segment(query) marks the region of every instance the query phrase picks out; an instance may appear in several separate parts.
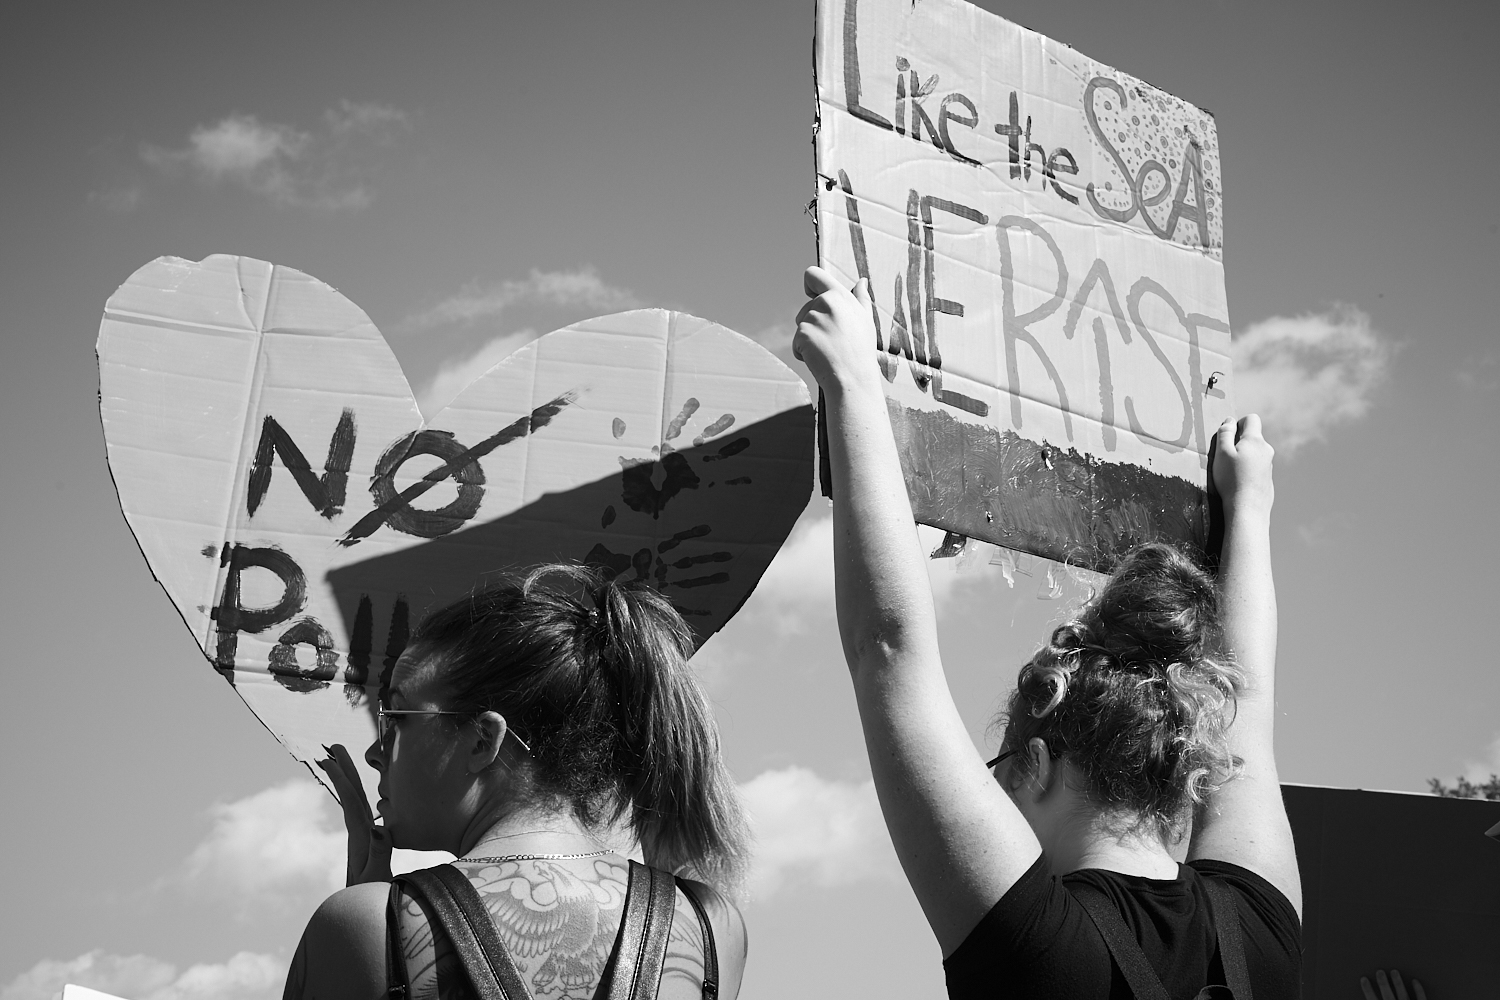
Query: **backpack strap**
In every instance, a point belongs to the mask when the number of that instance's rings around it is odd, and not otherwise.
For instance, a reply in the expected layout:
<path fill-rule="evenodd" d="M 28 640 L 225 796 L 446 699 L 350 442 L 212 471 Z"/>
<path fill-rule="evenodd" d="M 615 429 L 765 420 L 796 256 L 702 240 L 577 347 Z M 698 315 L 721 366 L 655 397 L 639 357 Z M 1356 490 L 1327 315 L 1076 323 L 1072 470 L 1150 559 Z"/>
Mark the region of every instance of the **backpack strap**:
<path fill-rule="evenodd" d="M 1169 994 L 1117 909 L 1105 894 L 1091 885 L 1081 884 L 1068 889 L 1084 908 L 1103 937 L 1113 959 L 1125 978 L 1136 1000 L 1170 1000 Z M 1200 877 L 1199 881 L 1204 887 L 1216 933 L 1220 962 L 1233 1000 L 1253 1000 L 1235 896 L 1231 889 L 1218 880 Z M 1205 988 L 1200 997 L 1217 994 L 1220 988 L 1212 985 Z"/>
<path fill-rule="evenodd" d="M 393 878 L 393 888 L 403 884 L 414 896 L 425 900 L 451 943 L 479 1000 L 534 1000 L 517 968 L 505 949 L 490 915 L 478 893 L 464 875 L 451 865 L 444 864 Z"/>
<path fill-rule="evenodd" d="M 606 975 L 609 980 L 607 1000 L 655 1000 L 660 985 L 676 901 L 676 882 L 672 875 L 631 860 L 626 898 L 616 948 Z"/>
<path fill-rule="evenodd" d="M 1151 966 L 1143 950 L 1111 900 L 1101 891 L 1091 885 L 1081 884 L 1067 887 L 1069 891 L 1082 906 L 1102 936 L 1115 964 L 1119 968 L 1136 1000 L 1173 1000 L 1156 972 Z"/>
<path fill-rule="evenodd" d="M 1206 891 L 1217 933 L 1220 956 L 1228 986 L 1237 1000 L 1252 1000 L 1252 993 L 1243 943 L 1236 894 L 1220 880 L 1204 877 L 1199 878 Z"/>
<path fill-rule="evenodd" d="M 704 973 L 702 987 L 702 1000 L 716 1000 L 718 995 L 719 981 L 716 948 L 713 930 L 704 906 L 688 882 L 679 879 L 678 884 L 694 910 L 699 922 L 704 944 Z"/>
<path fill-rule="evenodd" d="M 406 1000 L 409 990 L 409 975 L 406 967 L 404 943 L 401 938 L 399 919 L 399 898 L 402 886 L 393 881 L 388 894 L 386 909 L 387 944 L 386 967 L 387 997 L 391 1000 Z"/>
<path fill-rule="evenodd" d="M 426 903 L 452 945 L 479 1000 L 533 1000 L 521 974 L 506 951 L 483 900 L 465 876 L 452 866 L 446 864 L 394 878 L 387 906 L 389 995 L 394 998 L 405 997 L 408 991 L 396 906 L 397 892 L 402 888 Z M 615 950 L 606 972 L 608 1000 L 655 1000 L 661 981 L 676 902 L 677 882 L 672 875 L 631 861 L 623 915 Z M 705 940 L 704 1000 L 716 1000 L 718 984 L 716 951 L 706 913 L 690 890 L 684 889 L 698 916 Z"/>

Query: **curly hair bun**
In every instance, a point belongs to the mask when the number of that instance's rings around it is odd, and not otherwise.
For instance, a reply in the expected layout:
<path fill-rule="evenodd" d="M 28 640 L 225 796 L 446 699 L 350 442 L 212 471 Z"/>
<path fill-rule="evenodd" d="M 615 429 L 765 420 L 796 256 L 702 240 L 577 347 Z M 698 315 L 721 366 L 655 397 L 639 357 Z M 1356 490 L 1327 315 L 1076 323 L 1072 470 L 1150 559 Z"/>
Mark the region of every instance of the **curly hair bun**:
<path fill-rule="evenodd" d="M 1224 654 L 1217 585 L 1211 577 L 1180 552 L 1166 544 L 1147 544 L 1128 553 L 1102 591 L 1071 620 L 1056 629 L 1048 642 L 1022 670 L 1005 715 L 1005 747 L 1018 748 L 1034 737 L 1043 739 L 1052 753 L 1069 759 L 1087 779 L 1089 795 L 1103 806 L 1132 815 L 1167 839 L 1181 830 L 1192 807 L 1232 776 L 1238 765 L 1228 750 L 1227 731 L 1244 675 Z M 1020 755 L 1022 769 L 1031 758 Z"/>
<path fill-rule="evenodd" d="M 1106 647 L 1122 666 L 1165 667 L 1172 662 L 1196 662 L 1218 653 L 1221 641 L 1218 591 L 1213 579 L 1176 549 L 1166 544 L 1147 544 L 1129 553 L 1081 621 L 1088 634 L 1088 644 Z"/>

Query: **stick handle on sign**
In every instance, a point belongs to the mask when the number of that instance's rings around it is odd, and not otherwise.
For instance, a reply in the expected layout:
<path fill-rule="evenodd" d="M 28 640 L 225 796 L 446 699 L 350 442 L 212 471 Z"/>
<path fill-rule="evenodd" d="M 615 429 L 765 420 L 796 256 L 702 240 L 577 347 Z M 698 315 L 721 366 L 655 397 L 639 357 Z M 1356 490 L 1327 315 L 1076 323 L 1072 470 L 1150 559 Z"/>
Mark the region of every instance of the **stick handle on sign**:
<path fill-rule="evenodd" d="M 816 426 L 819 474 L 819 479 L 822 495 L 831 500 L 833 495 L 826 410 L 824 391 L 820 388 L 818 393 L 817 420 Z"/>
<path fill-rule="evenodd" d="M 1221 552 L 1225 530 L 1225 516 L 1222 499 L 1213 483 L 1213 469 L 1217 451 L 1217 433 L 1210 439 L 1207 467 L 1207 481 L 1205 485 L 1207 522 L 1204 543 L 1204 554 L 1207 568 L 1217 575 L 1221 559 Z"/>
<path fill-rule="evenodd" d="M 1217 573 L 1220 564 L 1225 525 L 1225 518 L 1222 501 L 1216 491 L 1210 490 L 1207 496 L 1208 518 L 1209 523 L 1205 543 L 1205 555 L 1208 567 L 1212 572 Z"/>

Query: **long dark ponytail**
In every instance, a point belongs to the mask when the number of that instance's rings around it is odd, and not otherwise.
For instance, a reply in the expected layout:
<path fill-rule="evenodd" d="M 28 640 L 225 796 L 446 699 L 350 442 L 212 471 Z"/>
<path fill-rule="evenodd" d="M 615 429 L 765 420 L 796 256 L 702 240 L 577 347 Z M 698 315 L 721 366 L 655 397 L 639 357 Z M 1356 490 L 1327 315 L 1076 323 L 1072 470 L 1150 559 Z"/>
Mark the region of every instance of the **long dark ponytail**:
<path fill-rule="evenodd" d="M 668 600 L 646 583 L 609 580 L 592 567 L 559 564 L 537 567 L 523 577 L 505 578 L 427 618 L 411 640 L 438 659 L 455 710 L 497 710 L 531 749 L 530 781 L 537 797 L 571 809 L 584 825 L 597 828 L 628 818 L 649 865 L 700 878 L 732 893 L 741 884 L 748 860 L 746 824 L 733 780 L 722 763 L 715 720 L 688 662 L 694 649 L 692 633 Z"/>

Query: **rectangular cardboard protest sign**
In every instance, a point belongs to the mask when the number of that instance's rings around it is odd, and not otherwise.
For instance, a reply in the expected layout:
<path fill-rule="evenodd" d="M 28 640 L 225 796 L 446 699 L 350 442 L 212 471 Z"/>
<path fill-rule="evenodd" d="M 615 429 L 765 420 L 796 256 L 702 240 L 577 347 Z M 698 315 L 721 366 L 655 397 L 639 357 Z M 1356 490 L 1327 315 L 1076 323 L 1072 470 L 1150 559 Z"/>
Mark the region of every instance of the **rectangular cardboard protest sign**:
<path fill-rule="evenodd" d="M 1500 803 L 1415 794 L 1285 785 L 1282 791 L 1294 834 L 1303 890 L 1304 995 L 1308 997 L 1361 997 L 1360 978 L 1377 983 L 1377 970 L 1398 970 L 1407 983 L 1420 982 L 1424 993 L 1411 992 L 1412 1000 L 1424 994 L 1433 998 L 1494 996 L 1500 972 L 1500 844 L 1484 834 L 1500 820 Z"/>
<path fill-rule="evenodd" d="M 958 0 L 818 0 L 816 38 L 818 259 L 846 283 L 868 277 L 876 305 L 877 355 L 917 520 L 953 532 L 1102 571 L 1130 546 L 1156 538 L 1203 549 L 1208 530 L 1205 488 L 1209 442 L 1230 407 L 1229 327 L 1222 266 L 1223 198 L 1216 127 L 1208 113 L 1064 46 Z"/>

